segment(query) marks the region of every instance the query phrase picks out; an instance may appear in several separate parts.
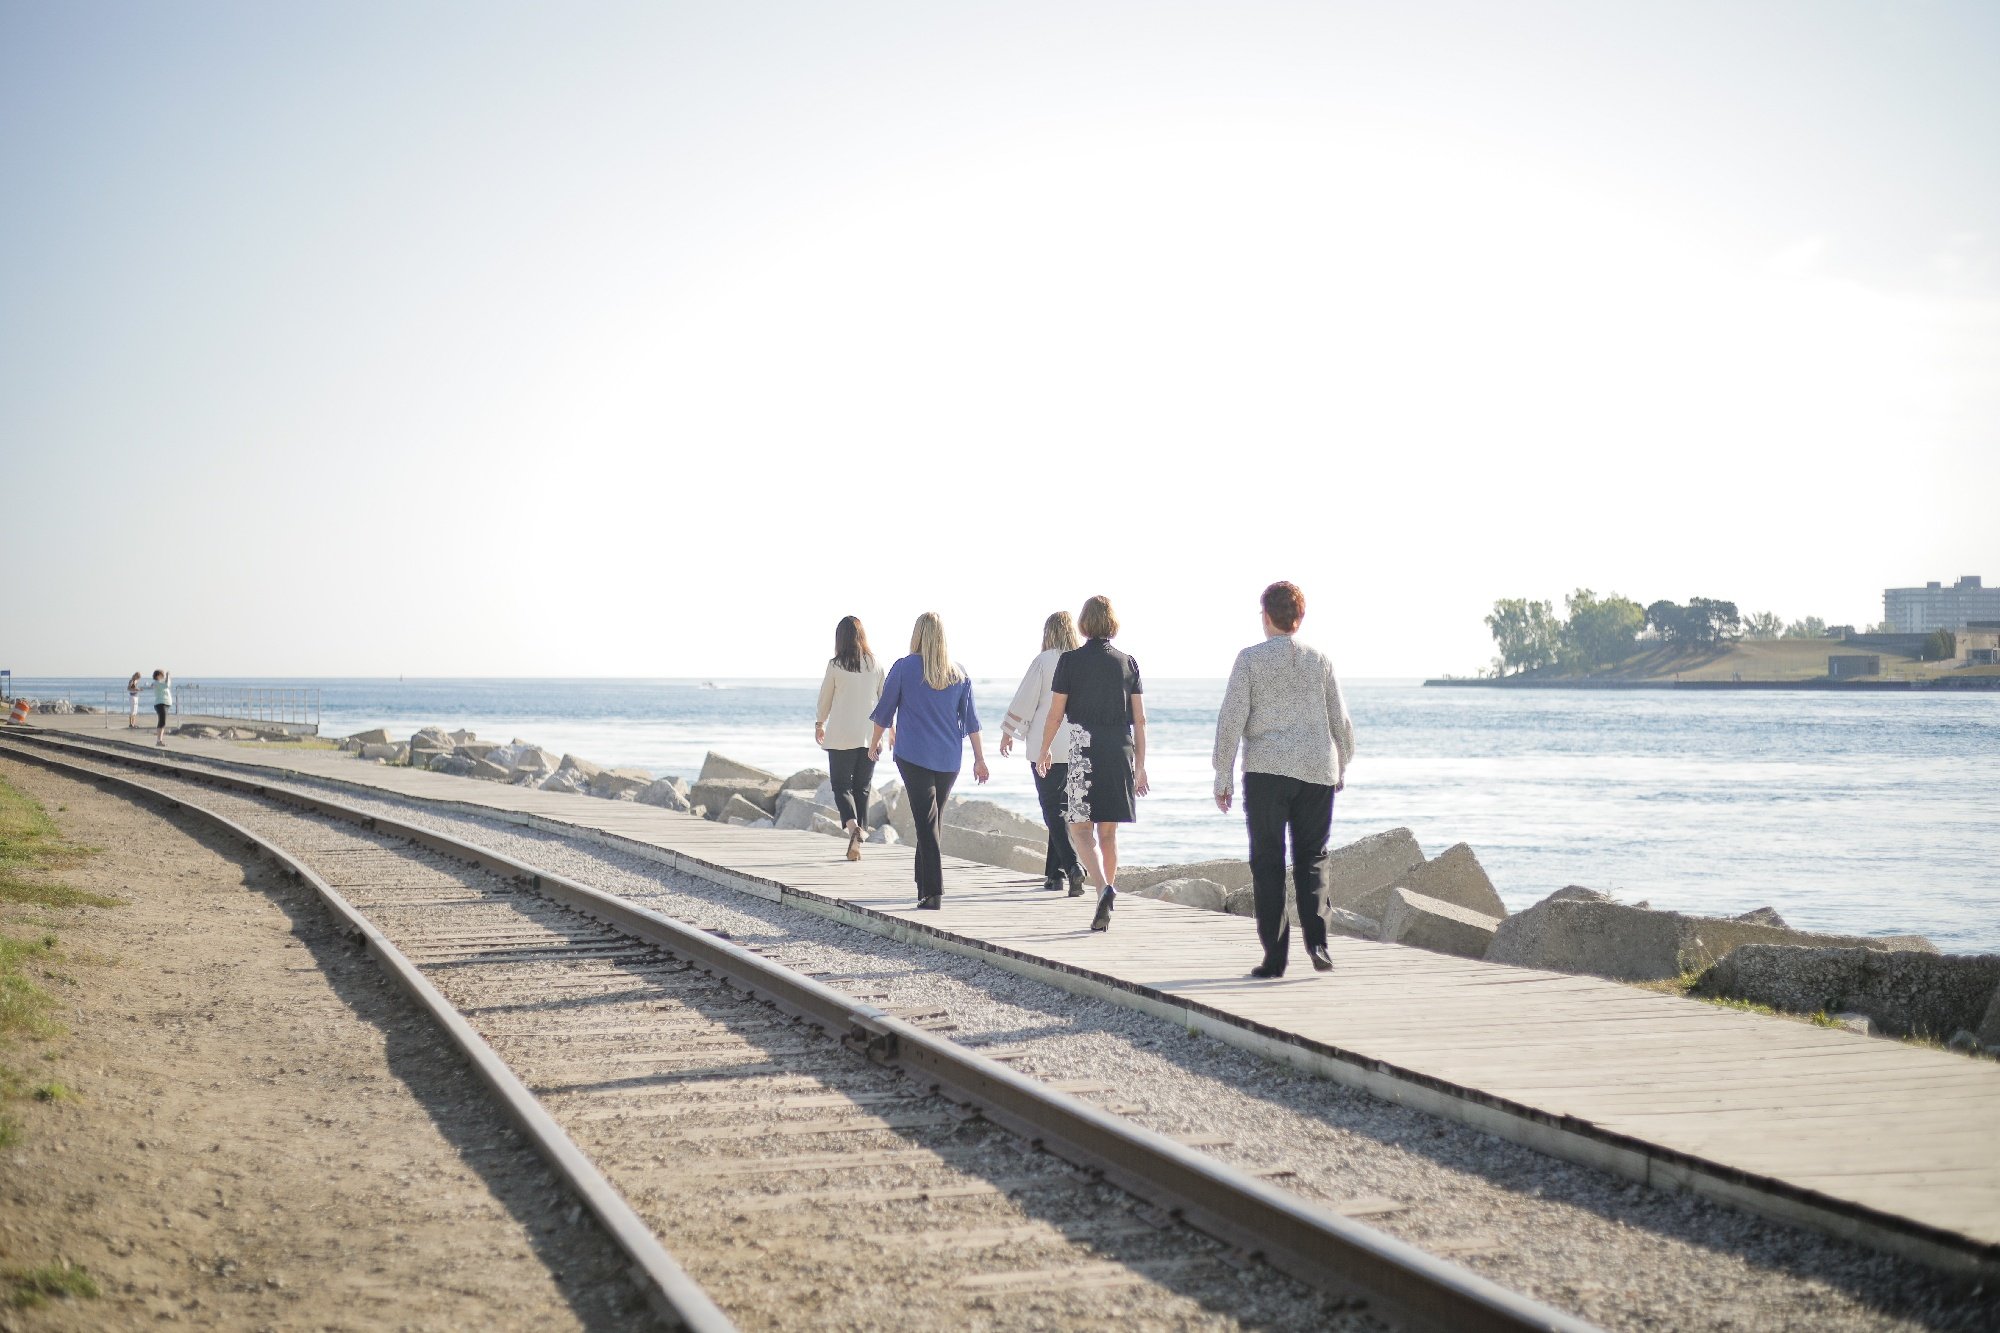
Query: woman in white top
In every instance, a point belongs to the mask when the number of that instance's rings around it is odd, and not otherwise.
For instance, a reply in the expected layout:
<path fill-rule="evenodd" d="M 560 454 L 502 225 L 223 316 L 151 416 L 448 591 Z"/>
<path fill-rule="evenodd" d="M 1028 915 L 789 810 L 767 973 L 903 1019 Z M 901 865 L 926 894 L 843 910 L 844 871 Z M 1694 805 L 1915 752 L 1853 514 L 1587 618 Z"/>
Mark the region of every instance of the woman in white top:
<path fill-rule="evenodd" d="M 817 743 L 827 750 L 831 785 L 839 816 L 849 835 L 846 859 L 859 860 L 875 764 L 868 754 L 872 735 L 870 715 L 883 692 L 884 674 L 872 655 L 860 620 L 851 615 L 843 618 L 835 629 L 835 655 L 828 663 L 819 693 L 815 734 Z"/>
<path fill-rule="evenodd" d="M 138 727 L 137 721 L 142 678 L 140 672 L 136 671 L 131 676 L 127 685 L 129 700 L 128 729 L 134 729 Z"/>
<path fill-rule="evenodd" d="M 1045 728 L 1052 704 L 1052 680 L 1057 658 L 1080 645 L 1071 614 L 1061 610 L 1045 620 L 1041 653 L 1030 663 L 1003 722 L 1000 755 L 1008 756 L 1017 737 L 1030 747 Z M 1044 775 L 1031 755 L 1029 760 L 1049 837 L 1045 865 L 1045 888 L 1059 892 L 1067 881 L 1069 896 L 1083 896 L 1084 875 L 1063 816 L 1068 763 L 1054 763 Z M 1064 722 L 1053 753 L 1067 756 L 1073 728 Z"/>

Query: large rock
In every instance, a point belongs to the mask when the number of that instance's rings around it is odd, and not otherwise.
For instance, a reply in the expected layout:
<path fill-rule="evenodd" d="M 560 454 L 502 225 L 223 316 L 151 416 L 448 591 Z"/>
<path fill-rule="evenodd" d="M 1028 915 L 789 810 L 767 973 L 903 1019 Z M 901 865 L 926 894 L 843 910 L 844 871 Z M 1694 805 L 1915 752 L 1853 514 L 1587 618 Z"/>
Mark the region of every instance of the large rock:
<path fill-rule="evenodd" d="M 1574 886 L 1504 920 L 1485 956 L 1489 961 L 1631 981 L 1670 980 L 1705 969 L 1744 945 L 1757 944 L 1936 952 L 1922 937 L 1850 937 L 1798 932 L 1747 922 L 1698 917 L 1619 904 Z"/>
<path fill-rule="evenodd" d="M 360 757 L 365 760 L 383 760 L 395 763 L 405 762 L 409 752 L 407 745 L 403 743 L 395 743 L 368 743 L 363 745 L 358 752 Z"/>
<path fill-rule="evenodd" d="M 480 762 L 467 755 L 462 755 L 455 752 L 444 752 L 432 756 L 427 762 L 426 767 L 431 771 L 454 776 L 473 776 L 475 765 Z M 415 753 L 413 749 L 413 763 Z"/>
<path fill-rule="evenodd" d="M 602 798 L 630 800 L 651 785 L 654 779 L 650 772 L 634 768 L 604 769 L 591 778 L 589 788 L 592 795 Z"/>
<path fill-rule="evenodd" d="M 866 840 L 869 844 L 882 845 L 896 845 L 902 842 L 894 827 L 886 823 L 876 827 L 871 831 Z"/>
<path fill-rule="evenodd" d="M 890 804 L 901 791 L 900 783 L 892 780 L 875 788 L 865 822 L 872 828 L 878 827 L 890 823 Z"/>
<path fill-rule="evenodd" d="M 414 733 L 407 744 L 408 764 L 413 767 L 429 768 L 437 757 L 451 753 L 455 748 L 455 743 L 441 727 L 427 726 Z"/>
<path fill-rule="evenodd" d="M 385 728 L 376 728 L 352 734 L 348 739 L 361 745 L 381 745 L 391 743 L 390 735 Z"/>
<path fill-rule="evenodd" d="M 472 765 L 468 775 L 485 780 L 494 781 L 512 781 L 514 776 L 512 771 L 502 766 L 492 763 L 487 759 L 468 756 Z"/>
<path fill-rule="evenodd" d="M 799 771 L 784 779 L 781 785 L 781 791 L 802 790 L 810 793 L 814 791 L 823 783 L 829 783 L 829 775 L 824 769 L 808 768 Z"/>
<path fill-rule="evenodd" d="M 1483 958 L 1501 921 L 1498 917 L 1484 914 L 1452 902 L 1423 895 L 1404 888 L 1390 889 L 1381 923 L 1381 937 L 1384 941 L 1470 958 Z"/>
<path fill-rule="evenodd" d="M 489 761 L 506 768 L 517 778 L 528 775 L 540 777 L 554 773 L 559 767 L 558 756 L 537 746 L 523 742 L 513 742 L 507 745 L 495 747 L 487 751 L 484 757 Z"/>
<path fill-rule="evenodd" d="M 815 813 L 808 831 L 834 837 L 844 837 L 846 832 L 837 818 Z"/>
<path fill-rule="evenodd" d="M 1329 933 L 1372 940 L 1380 940 L 1382 933 L 1382 923 L 1375 919 L 1363 916 L 1350 910 L 1341 908 L 1328 908 L 1324 914 L 1325 924 Z"/>
<path fill-rule="evenodd" d="M 1255 917 L 1255 900 L 1254 889 L 1250 886 L 1246 885 L 1226 890 L 1224 909 L 1227 914 L 1249 917 Z"/>
<path fill-rule="evenodd" d="M 1982 1045 L 1989 1048 L 2000 1045 L 2000 991 L 1996 991 L 1986 1010 L 1982 1021 L 1974 1030 Z"/>
<path fill-rule="evenodd" d="M 1121 867 L 1117 886 L 1121 892 L 1136 891 L 1175 879 L 1206 879 L 1230 890 L 1251 885 L 1250 869 L 1247 860 L 1225 859 L 1205 862 L 1145 867 Z"/>
<path fill-rule="evenodd" d="M 1424 863 L 1424 855 L 1411 830 L 1403 826 L 1375 834 L 1329 852 L 1326 860 L 1323 904 L 1358 911 L 1358 902 L 1367 895 L 1404 881 L 1408 872 Z"/>
<path fill-rule="evenodd" d="M 1979 1028 L 2000 989 L 2000 955 L 1949 955 L 1909 951 L 1894 952 L 1861 947 L 1797 948 L 1754 943 L 1736 948 L 1702 974 L 1691 994 L 1748 1001 L 1796 1013 L 1845 1012 L 1865 1014 L 1878 1029 L 1897 1036 L 1925 1036 L 1942 1041 L 1965 1029 Z"/>
<path fill-rule="evenodd" d="M 795 790 L 780 793 L 775 825 L 779 829 L 806 830 L 813 828 L 815 820 L 823 818 L 833 820 L 838 828 L 837 812 L 833 807 L 814 804 L 809 793 Z"/>
<path fill-rule="evenodd" d="M 505 748 L 498 742 L 474 739 L 469 741 L 460 741 L 455 745 L 458 751 L 480 759 L 489 759 L 494 751 Z"/>
<path fill-rule="evenodd" d="M 574 774 L 586 785 L 604 771 L 603 766 L 570 753 L 564 753 L 557 767 L 557 772 L 569 772 Z"/>
<path fill-rule="evenodd" d="M 1221 913 L 1225 908 L 1230 891 L 1221 884 L 1209 879 L 1197 877 L 1186 877 L 1154 883 L 1132 891 L 1138 896 Z M 1128 891 L 1122 883 L 1119 887 L 1121 894 Z"/>
<path fill-rule="evenodd" d="M 985 832 L 946 822 L 941 826 L 939 844 L 943 853 L 989 865 L 1018 870 L 1023 863 L 1017 860 L 1013 853 L 1026 851 L 1032 853 L 1033 869 L 1024 873 L 1040 874 L 1046 852 L 1045 843 L 1033 846 L 1003 834 Z M 948 812 L 948 817 L 958 812 L 954 809 Z"/>
<path fill-rule="evenodd" d="M 663 778 L 655 781 L 636 794 L 634 799 L 638 802 L 682 813 L 691 813 L 692 807 L 683 788 L 684 784 L 674 778 Z"/>
<path fill-rule="evenodd" d="M 1398 875 L 1390 885 L 1377 888 L 1352 901 L 1332 904 L 1386 922 L 1390 893 L 1397 888 L 1456 905 L 1486 917 L 1505 919 L 1506 909 L 1470 846 L 1461 842 L 1435 858 L 1409 867 Z"/>
<path fill-rule="evenodd" d="M 469 730 L 458 730 L 447 733 L 456 746 L 461 746 L 478 741 L 477 734 Z"/>
<path fill-rule="evenodd" d="M 560 769 L 539 783 L 539 790 L 562 793 L 588 793 L 588 782 L 576 772 L 568 769 Z"/>
<path fill-rule="evenodd" d="M 778 780 L 702 779 L 691 785 L 688 794 L 690 803 L 707 807 L 711 818 L 722 819 L 721 811 L 734 799 L 741 799 L 760 808 L 766 815 L 775 815 L 779 788 Z"/>
<path fill-rule="evenodd" d="M 999 834 L 1031 843 L 1039 842 L 1045 845 L 1048 834 L 1047 826 L 1038 818 L 1029 818 L 990 800 L 974 798 L 955 804 L 951 812 L 951 822 L 957 826 L 985 833 Z"/>
<path fill-rule="evenodd" d="M 717 810 L 720 821 L 727 823 L 740 823 L 752 826 L 762 823 L 768 826 L 772 823 L 763 808 L 737 794 L 731 794 Z"/>
<path fill-rule="evenodd" d="M 712 751 L 707 753 L 698 780 L 705 781 L 720 779 L 767 783 L 774 788 L 781 788 L 785 782 L 778 774 L 735 761 Z"/>

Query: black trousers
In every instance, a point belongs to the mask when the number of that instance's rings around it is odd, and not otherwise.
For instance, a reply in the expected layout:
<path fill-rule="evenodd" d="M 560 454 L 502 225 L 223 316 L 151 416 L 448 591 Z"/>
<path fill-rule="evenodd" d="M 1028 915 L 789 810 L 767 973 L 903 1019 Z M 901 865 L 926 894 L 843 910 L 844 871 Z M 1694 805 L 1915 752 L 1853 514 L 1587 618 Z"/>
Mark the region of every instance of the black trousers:
<path fill-rule="evenodd" d="M 866 827 L 875 761 L 870 759 L 866 747 L 828 751 L 830 782 L 839 817 L 844 826 L 849 820 Z"/>
<path fill-rule="evenodd" d="M 916 832 L 915 880 L 920 898 L 941 895 L 943 886 L 940 841 L 942 813 L 958 774 L 933 770 L 899 758 L 895 761 L 904 786 Z"/>
<path fill-rule="evenodd" d="M 168 715 L 170 706 L 165 704 L 155 704 L 155 710 L 158 721 L 158 728 L 163 729 L 167 726 Z"/>
<path fill-rule="evenodd" d="M 1030 761 L 1031 772 L 1034 777 L 1040 808 L 1049 831 L 1048 847 L 1045 862 L 1045 880 L 1082 875 L 1081 867 L 1063 817 L 1068 764 L 1052 763 L 1047 775 L 1040 774 L 1034 762 Z"/>
<path fill-rule="evenodd" d="M 1289 829 L 1298 918 L 1307 948 L 1324 947 L 1327 937 L 1321 908 L 1324 868 L 1334 797 L 1333 787 L 1273 774 L 1245 772 L 1243 783 L 1244 810 L 1248 828 L 1255 912 L 1266 968 L 1281 975 L 1287 964 L 1290 932 L 1286 919 L 1286 836 Z"/>

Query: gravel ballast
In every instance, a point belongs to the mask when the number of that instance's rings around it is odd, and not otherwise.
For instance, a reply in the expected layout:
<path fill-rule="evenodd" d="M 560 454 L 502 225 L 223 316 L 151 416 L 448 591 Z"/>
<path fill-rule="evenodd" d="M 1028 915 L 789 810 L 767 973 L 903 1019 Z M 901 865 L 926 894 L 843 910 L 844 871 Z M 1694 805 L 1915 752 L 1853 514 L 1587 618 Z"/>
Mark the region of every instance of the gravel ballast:
<path fill-rule="evenodd" d="M 1045 1079 L 1093 1078 L 1117 1089 L 1106 1101 L 1141 1124 L 1166 1133 L 1226 1136 L 1207 1151 L 1246 1168 L 1284 1170 L 1273 1181 L 1316 1200 L 1345 1206 L 1370 1225 L 1460 1263 L 1507 1286 L 1612 1329 L 1984 1329 L 2000 1326 L 2000 1293 L 1967 1289 L 1930 1269 L 1687 1195 L 1654 1190 L 1294 1071 L 1139 1013 L 1021 977 L 979 960 L 896 941 L 703 881 L 628 852 L 491 818 L 444 812 L 432 803 L 359 793 L 345 784 L 298 779 L 293 785 L 474 841 L 670 915 L 713 928 L 851 992 L 880 996 L 882 1005 L 942 1007 L 957 1041 L 1029 1048 L 1013 1067 Z"/>

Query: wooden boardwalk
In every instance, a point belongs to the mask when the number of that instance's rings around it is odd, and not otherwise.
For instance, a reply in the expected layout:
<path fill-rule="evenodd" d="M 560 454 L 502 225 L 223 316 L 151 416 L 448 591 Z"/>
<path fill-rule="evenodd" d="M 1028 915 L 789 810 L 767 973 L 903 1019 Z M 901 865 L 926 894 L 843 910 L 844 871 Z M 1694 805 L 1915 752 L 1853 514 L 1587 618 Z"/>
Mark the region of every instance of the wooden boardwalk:
<path fill-rule="evenodd" d="M 710 879 L 882 933 L 984 958 L 1016 971 L 1167 1017 L 1274 1058 L 1559 1155 L 1659 1185 L 1684 1187 L 1954 1270 L 2000 1277 L 2000 1064 L 1787 1020 L 1742 1013 L 1592 978 L 1508 967 L 1371 942 L 1335 937 L 1331 975 L 1302 970 L 1274 983 L 1245 976 L 1259 954 L 1252 920 L 1123 896 L 1107 934 L 1087 930 L 1093 900 L 1049 893 L 1016 873 L 947 858 L 945 909 L 916 913 L 908 848 L 869 846 L 861 863 L 842 860 L 843 843 L 819 834 L 727 827 L 657 809 L 364 763 L 342 753 L 176 740 L 173 751 L 273 773 L 291 772 L 464 807 L 617 842 Z M 35 718 L 37 724 L 102 740 L 142 736 L 92 718 Z"/>

